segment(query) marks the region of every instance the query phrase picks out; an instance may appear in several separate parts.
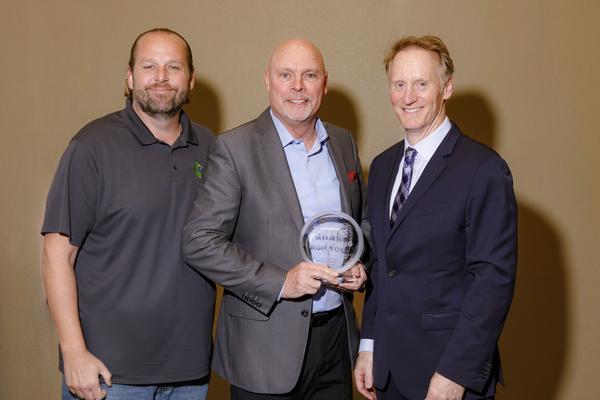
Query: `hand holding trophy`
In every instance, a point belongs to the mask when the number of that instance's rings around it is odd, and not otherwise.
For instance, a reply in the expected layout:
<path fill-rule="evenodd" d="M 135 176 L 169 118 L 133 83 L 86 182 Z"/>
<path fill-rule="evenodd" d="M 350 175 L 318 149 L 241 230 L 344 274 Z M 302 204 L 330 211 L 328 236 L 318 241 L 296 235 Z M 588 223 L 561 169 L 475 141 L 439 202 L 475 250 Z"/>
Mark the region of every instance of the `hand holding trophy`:
<path fill-rule="evenodd" d="M 326 265 L 342 274 L 356 265 L 364 249 L 364 239 L 359 225 L 352 217 L 342 212 L 331 211 L 317 214 L 310 219 L 303 227 L 300 234 L 300 248 L 303 259 L 308 262 Z M 344 276 L 339 283 L 346 282 L 353 278 Z"/>

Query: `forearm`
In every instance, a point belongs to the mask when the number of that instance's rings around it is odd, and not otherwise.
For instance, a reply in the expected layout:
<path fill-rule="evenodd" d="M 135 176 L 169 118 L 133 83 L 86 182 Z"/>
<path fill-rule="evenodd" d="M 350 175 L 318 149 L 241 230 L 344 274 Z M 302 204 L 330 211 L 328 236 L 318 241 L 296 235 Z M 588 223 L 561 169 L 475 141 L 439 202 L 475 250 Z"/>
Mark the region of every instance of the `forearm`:
<path fill-rule="evenodd" d="M 63 355 L 86 350 L 85 344 L 79 319 L 77 301 L 77 290 L 74 269 L 74 264 L 78 249 L 70 244 L 67 237 L 54 233 L 45 235 L 43 242 L 42 263 L 42 275 L 49 308 L 56 327 L 60 345 Z"/>
<path fill-rule="evenodd" d="M 277 300 L 286 278 L 286 272 L 282 269 L 255 259 L 247 252 L 241 249 L 235 244 L 217 235 L 204 231 L 197 236 L 192 234 L 186 236 L 183 248 L 184 258 L 187 264 L 201 273 L 209 279 L 221 285 L 242 299 L 247 297 L 256 299 L 261 305 L 251 304 L 264 313 L 267 313 Z M 197 220 L 193 224 L 201 222 Z"/>

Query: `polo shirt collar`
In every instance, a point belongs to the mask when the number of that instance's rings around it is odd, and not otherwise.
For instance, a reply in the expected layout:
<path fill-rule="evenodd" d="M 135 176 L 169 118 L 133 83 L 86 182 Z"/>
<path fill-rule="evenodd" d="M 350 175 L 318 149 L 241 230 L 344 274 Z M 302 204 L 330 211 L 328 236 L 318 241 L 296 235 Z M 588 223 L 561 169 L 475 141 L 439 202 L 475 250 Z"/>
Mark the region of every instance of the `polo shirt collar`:
<path fill-rule="evenodd" d="M 125 107 L 122 112 L 122 117 L 126 122 L 132 133 L 140 143 L 142 145 L 150 145 L 158 142 L 158 140 L 147 127 L 133 108 L 131 99 L 127 98 Z M 180 122 L 182 129 L 182 133 L 175 143 L 183 144 L 188 143 L 198 145 L 198 139 L 192 127 L 191 122 L 184 111 L 182 110 L 180 114 Z"/>

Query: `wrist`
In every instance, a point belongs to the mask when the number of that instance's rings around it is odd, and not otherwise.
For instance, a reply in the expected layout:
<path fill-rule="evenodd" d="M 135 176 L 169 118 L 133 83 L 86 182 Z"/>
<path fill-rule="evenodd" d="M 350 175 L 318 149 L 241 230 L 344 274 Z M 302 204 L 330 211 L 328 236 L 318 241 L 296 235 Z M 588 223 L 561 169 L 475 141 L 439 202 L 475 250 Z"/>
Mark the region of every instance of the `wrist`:
<path fill-rule="evenodd" d="M 78 343 L 66 343 L 62 342 L 59 344 L 61 353 L 64 358 L 69 358 L 78 356 L 83 354 L 88 351 L 85 345 L 86 344 L 82 342 Z"/>

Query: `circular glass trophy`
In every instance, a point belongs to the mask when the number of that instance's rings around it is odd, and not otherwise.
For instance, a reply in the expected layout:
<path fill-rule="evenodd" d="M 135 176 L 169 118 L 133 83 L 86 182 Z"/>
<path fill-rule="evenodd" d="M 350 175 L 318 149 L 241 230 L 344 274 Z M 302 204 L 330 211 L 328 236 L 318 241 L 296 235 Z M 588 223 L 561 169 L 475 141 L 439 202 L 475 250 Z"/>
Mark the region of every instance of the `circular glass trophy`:
<path fill-rule="evenodd" d="M 361 256 L 364 248 L 364 241 L 361 229 L 356 221 L 350 216 L 342 212 L 331 211 L 317 214 L 304 224 L 300 234 L 300 249 L 304 261 L 326 265 L 341 273 L 353 267 Z"/>

